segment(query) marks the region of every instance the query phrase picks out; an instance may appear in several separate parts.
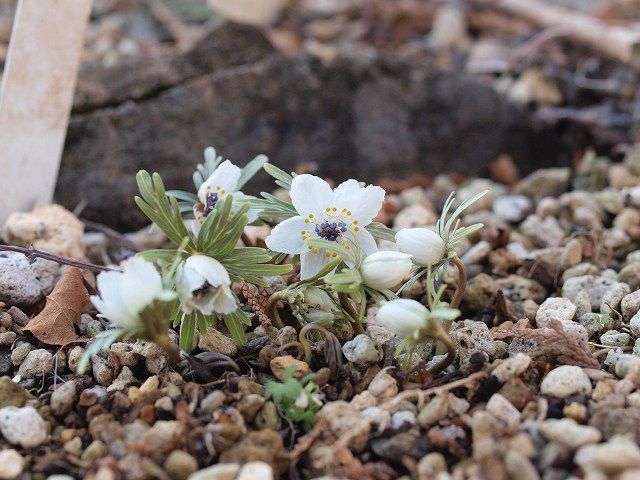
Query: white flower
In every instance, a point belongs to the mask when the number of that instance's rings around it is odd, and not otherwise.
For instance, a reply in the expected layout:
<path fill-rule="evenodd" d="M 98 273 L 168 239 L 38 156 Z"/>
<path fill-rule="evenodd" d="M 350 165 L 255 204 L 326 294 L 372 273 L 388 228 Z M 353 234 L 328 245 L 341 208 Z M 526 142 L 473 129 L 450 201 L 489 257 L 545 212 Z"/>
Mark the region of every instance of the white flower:
<path fill-rule="evenodd" d="M 202 184 L 198 190 L 198 199 L 204 206 L 204 216 L 208 215 L 219 201 L 227 195 L 232 195 L 234 199 L 233 211 L 237 210 L 238 206 L 236 202 L 255 198 L 238 191 L 238 182 L 240 178 L 242 170 L 228 160 L 224 160 L 214 171 Z M 258 210 L 254 209 L 250 209 L 247 214 L 248 216 L 248 223 L 251 223 L 258 219 Z"/>
<path fill-rule="evenodd" d="M 220 262 L 213 258 L 205 255 L 192 255 L 177 268 L 176 287 L 181 303 L 183 311 L 188 314 L 195 309 L 206 315 L 210 315 L 214 312 L 225 314 L 231 313 L 237 309 L 236 300 L 230 288 L 231 282 L 228 272 Z"/>
<path fill-rule="evenodd" d="M 379 251 L 367 256 L 364 260 L 360 268 L 361 275 L 365 285 L 378 290 L 388 289 L 393 287 L 399 283 L 408 276 L 413 266 L 411 254 L 393 251 Z"/>
<path fill-rule="evenodd" d="M 140 258 L 135 257 L 124 263 L 124 272 L 112 271 L 100 273 L 97 278 L 97 286 L 100 296 L 95 295 L 90 297 L 91 302 L 102 315 L 118 326 L 126 330 L 133 330 L 141 327 L 140 318 L 140 313 L 156 299 L 168 301 L 176 297 L 174 293 L 163 288 L 161 276 L 152 263 Z"/>
<path fill-rule="evenodd" d="M 445 252 L 446 254 L 444 240 L 435 232 L 427 228 L 406 228 L 399 231 L 395 234 L 397 247 L 400 251 L 412 255 L 415 262 L 423 266 L 430 266 L 434 265 L 444 258 Z"/>
<path fill-rule="evenodd" d="M 290 192 L 292 203 L 299 215 L 288 219 L 277 225 L 265 240 L 268 248 L 275 251 L 291 254 L 301 254 L 301 279 L 312 278 L 336 254 L 308 246 L 308 240 L 314 238 L 321 238 L 332 241 L 343 242 L 348 239 L 354 245 L 346 244 L 347 248 L 358 248 L 365 255 L 375 252 L 377 248 L 374 238 L 365 228 L 371 222 L 381 208 L 385 193 L 381 187 L 370 185 L 363 189 L 356 180 L 351 179 L 344 182 L 332 190 L 328 183 L 316 176 L 305 174 L 294 177 Z"/>
<path fill-rule="evenodd" d="M 384 303 L 380 306 L 376 316 L 377 323 L 382 326 L 401 336 L 406 337 L 413 335 L 419 330 L 425 327 L 430 313 L 427 308 L 417 301 L 409 299 L 396 299 Z"/>

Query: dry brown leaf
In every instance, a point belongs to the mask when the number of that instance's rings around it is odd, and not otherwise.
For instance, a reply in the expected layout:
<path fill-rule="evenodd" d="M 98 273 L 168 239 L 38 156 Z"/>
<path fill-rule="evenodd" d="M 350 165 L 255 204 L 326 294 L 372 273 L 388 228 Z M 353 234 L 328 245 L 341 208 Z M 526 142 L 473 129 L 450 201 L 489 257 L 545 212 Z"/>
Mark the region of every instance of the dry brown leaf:
<path fill-rule="evenodd" d="M 80 323 L 81 315 L 89 300 L 89 295 L 84 285 L 82 271 L 76 267 L 68 267 L 57 283 L 50 295 L 46 297 L 45 308 L 22 329 L 31 333 L 39 340 L 49 345 L 64 345 L 80 339 L 73 326 Z"/>

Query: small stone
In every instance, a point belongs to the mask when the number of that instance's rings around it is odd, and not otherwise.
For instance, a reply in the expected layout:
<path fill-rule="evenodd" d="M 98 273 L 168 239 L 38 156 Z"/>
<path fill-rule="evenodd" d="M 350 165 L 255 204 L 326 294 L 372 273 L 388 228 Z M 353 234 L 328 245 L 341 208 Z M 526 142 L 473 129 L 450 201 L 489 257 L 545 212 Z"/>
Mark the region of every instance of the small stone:
<path fill-rule="evenodd" d="M 13 252 L 0 252 L 0 300 L 8 305 L 27 306 L 33 305 L 51 292 L 55 284 L 60 268 L 56 263 L 38 258 L 31 264 L 24 254 Z"/>
<path fill-rule="evenodd" d="M 14 449 L 4 449 L 0 451 L 0 479 L 7 480 L 15 479 L 21 475 L 24 469 L 25 459 Z"/>
<path fill-rule="evenodd" d="M 405 429 L 408 426 L 415 425 L 417 421 L 415 413 L 407 410 L 403 410 L 394 413 L 391 417 L 391 428 L 395 430 Z"/>
<path fill-rule="evenodd" d="M 561 245 L 565 237 L 565 234 L 556 218 L 550 216 L 542 219 L 536 215 L 530 215 L 520 226 L 523 233 L 528 237 L 539 247 L 556 247 Z"/>
<path fill-rule="evenodd" d="M 100 440 L 95 440 L 90 443 L 81 455 L 81 459 L 89 463 L 92 463 L 101 458 L 107 455 L 108 450 L 104 442 Z"/>
<path fill-rule="evenodd" d="M 515 355 L 503 361 L 493 370 L 492 375 L 496 377 L 500 382 L 505 383 L 509 380 L 518 376 L 526 371 L 530 365 L 532 360 L 529 356 L 523 353 L 516 353 Z"/>
<path fill-rule="evenodd" d="M 53 357 L 51 353 L 44 349 L 37 349 L 30 352 L 20 366 L 17 374 L 24 378 L 31 378 L 45 375 L 51 372 L 53 367 Z"/>
<path fill-rule="evenodd" d="M 223 334 L 212 326 L 210 326 L 205 334 L 201 334 L 198 343 L 198 347 L 206 351 L 217 352 L 232 357 L 237 354 L 237 347 L 232 339 Z"/>
<path fill-rule="evenodd" d="M 0 409 L 8 406 L 19 407 L 24 406 L 27 401 L 31 396 L 26 390 L 16 383 L 13 382 L 9 376 L 2 376 L 0 379 Z"/>
<path fill-rule="evenodd" d="M 576 394 L 580 394 L 589 395 L 592 390 L 591 382 L 589 378 L 580 367 L 567 365 L 563 365 L 552 370 L 546 375 L 541 384 L 540 389 L 540 393 L 560 398 L 564 398 Z"/>
<path fill-rule="evenodd" d="M 214 390 L 201 400 L 200 407 L 204 412 L 211 413 L 223 405 L 226 399 L 225 393 L 221 390 Z"/>
<path fill-rule="evenodd" d="M 612 438 L 605 443 L 597 445 L 586 445 L 579 449 L 574 458 L 575 463 L 581 467 L 584 472 L 599 472 L 612 475 L 627 469 L 636 468 L 640 468 L 640 449 L 636 443 L 628 437 L 622 436 L 617 436 Z"/>
<path fill-rule="evenodd" d="M 630 293 L 624 297 L 621 302 L 621 312 L 625 321 L 628 321 L 635 315 L 640 311 L 640 290 L 633 291 L 635 292 Z"/>
<path fill-rule="evenodd" d="M 0 431 L 7 441 L 14 445 L 19 445 L 26 449 L 34 448 L 42 444 L 47 439 L 47 428 L 45 422 L 35 408 L 29 406 L 20 408 L 14 407 L 7 407 L 0 409 Z"/>
<path fill-rule="evenodd" d="M 119 391 L 123 390 L 130 385 L 138 382 L 129 367 L 124 366 L 119 374 L 116 378 L 107 388 L 107 392 Z"/>
<path fill-rule="evenodd" d="M 153 375 L 146 379 L 144 383 L 140 387 L 140 393 L 144 394 L 151 393 L 157 391 L 160 385 L 160 380 L 157 375 Z"/>
<path fill-rule="evenodd" d="M 0 346 L 4 346 L 7 347 L 12 345 L 16 338 L 16 333 L 12 331 L 9 331 L 5 332 L 1 332 L 0 335 Z"/>
<path fill-rule="evenodd" d="M 290 343 L 297 342 L 298 340 L 298 334 L 296 330 L 291 326 L 287 325 L 278 331 L 277 338 L 277 342 L 280 347 Z"/>
<path fill-rule="evenodd" d="M 632 290 L 636 290 L 640 288 L 640 262 L 634 262 L 627 265 L 619 272 L 618 277 L 619 281 L 627 285 Z"/>
<path fill-rule="evenodd" d="M 466 365 L 474 352 L 481 351 L 487 353 L 490 358 L 495 354 L 495 346 L 487 325 L 482 322 L 478 322 L 470 320 L 466 320 L 455 323 L 451 332 L 451 337 L 460 358 L 460 362 L 461 366 Z"/>
<path fill-rule="evenodd" d="M 492 394 L 492 396 L 486 406 L 486 411 L 488 412 L 501 421 L 509 428 L 516 428 L 520 422 L 521 418 L 521 414 L 516 407 L 515 407 L 503 396 L 498 393 Z"/>
<path fill-rule="evenodd" d="M 559 442 L 572 450 L 574 450 L 585 445 L 599 443 L 602 437 L 599 430 L 594 427 L 579 425 L 574 419 L 564 418 L 562 419 L 549 419 L 544 421 L 540 426 L 540 430 L 542 434 L 547 440 Z"/>
<path fill-rule="evenodd" d="M 367 325 L 366 333 L 373 341 L 377 346 L 383 347 L 387 341 L 392 341 L 396 338 L 395 334 L 386 328 L 378 325 Z"/>
<path fill-rule="evenodd" d="M 252 461 L 254 462 L 249 462 L 243 465 L 236 479 L 237 480 L 273 480 L 274 476 L 273 468 L 268 463 L 261 461 Z"/>
<path fill-rule="evenodd" d="M 468 283 L 464 296 L 463 301 L 466 307 L 471 310 L 479 310 L 491 304 L 495 297 L 498 288 L 491 276 L 485 273 L 480 273 L 471 279 Z"/>
<path fill-rule="evenodd" d="M 496 199 L 493 204 L 493 212 L 504 221 L 515 223 L 521 221 L 532 210 L 532 202 L 527 196 L 521 195 L 504 195 Z"/>
<path fill-rule="evenodd" d="M 76 384 L 74 380 L 70 380 L 57 388 L 52 394 L 50 402 L 52 412 L 56 415 L 61 416 L 65 415 L 70 412 L 73 407 L 76 393 Z"/>
<path fill-rule="evenodd" d="M 68 363 L 69 369 L 75 373 L 82 374 L 86 372 L 77 372 L 77 368 L 83 355 L 84 355 L 85 349 L 79 345 L 74 347 L 69 351 L 67 363 Z"/>
<path fill-rule="evenodd" d="M 359 334 L 352 340 L 345 343 L 342 347 L 342 351 L 348 361 L 362 365 L 376 363 L 382 359 L 382 352 L 381 350 L 370 337 L 364 334 Z"/>
<path fill-rule="evenodd" d="M 173 480 L 185 480 L 192 474 L 198 470 L 198 464 L 195 458 L 187 452 L 180 450 L 173 450 L 164 462 L 164 469 L 167 474 Z"/>
<path fill-rule="evenodd" d="M 470 248 L 462 255 L 461 260 L 466 264 L 475 264 L 480 263 L 490 254 L 493 249 L 491 245 L 488 241 L 483 240 L 475 244 Z"/>
<path fill-rule="evenodd" d="M 572 419 L 581 424 L 587 417 L 587 408 L 583 405 L 577 402 L 573 402 L 563 408 L 563 414 L 567 417 Z"/>
<path fill-rule="evenodd" d="M 283 380 L 285 370 L 290 367 L 294 366 L 294 377 L 299 379 L 310 372 L 309 366 L 304 362 L 296 359 L 290 356 L 279 356 L 272 359 L 270 364 L 271 371 L 278 380 Z"/>
<path fill-rule="evenodd" d="M 615 283 L 606 291 L 602 298 L 600 308 L 600 313 L 614 315 L 620 310 L 621 301 L 624 297 L 629 294 L 631 290 L 626 283 Z"/>
<path fill-rule="evenodd" d="M 629 321 L 629 326 L 633 333 L 636 337 L 640 337 L 640 312 L 637 312 Z"/>
<path fill-rule="evenodd" d="M 591 301 L 592 310 L 599 309 L 603 298 L 609 289 L 617 282 L 606 276 L 583 275 L 565 279 L 562 289 L 562 297 L 567 298 L 573 302 L 579 292 L 586 291 Z"/>
<path fill-rule="evenodd" d="M 423 227 L 427 225 L 433 225 L 437 220 L 436 214 L 430 209 L 424 205 L 419 203 L 415 203 L 404 208 L 397 214 L 394 220 L 394 227 L 397 229 L 408 228 Z"/>
<path fill-rule="evenodd" d="M 376 426 L 379 431 L 386 429 L 391 423 L 391 417 L 390 412 L 382 408 L 375 406 L 370 406 L 363 409 L 360 413 L 362 417 L 367 419 L 371 424 Z M 393 426 L 394 429 L 398 429 L 400 427 Z"/>
<path fill-rule="evenodd" d="M 625 346 L 630 345 L 632 341 L 632 337 L 627 333 L 620 332 L 615 330 L 609 330 L 601 335 L 600 342 L 602 345 L 614 347 L 621 347 Z"/>
<path fill-rule="evenodd" d="M 564 322 L 572 321 L 576 312 L 577 308 L 569 299 L 559 297 L 561 298 L 548 298 L 540 305 L 536 314 L 536 323 L 539 328 L 551 328 L 552 320 L 558 320 Z"/>
<path fill-rule="evenodd" d="M 586 313 L 578 317 L 578 323 L 584 327 L 589 333 L 589 335 L 605 330 L 611 330 L 615 324 L 614 319 L 608 314 Z"/>
<path fill-rule="evenodd" d="M 624 355 L 623 351 L 620 347 L 616 347 L 618 348 L 611 349 L 607 354 L 603 363 L 605 367 L 608 367 L 611 372 L 620 359 L 622 355 Z"/>
<path fill-rule="evenodd" d="M 367 391 L 374 397 L 380 400 L 392 397 L 398 393 L 398 387 L 396 379 L 388 373 L 388 368 L 384 368 L 377 373 L 369 384 Z"/>
<path fill-rule="evenodd" d="M 29 343 L 25 342 L 20 342 L 12 348 L 11 357 L 11 361 L 14 366 L 18 366 L 22 363 L 29 353 L 35 349 L 35 347 Z"/>
<path fill-rule="evenodd" d="M 132 367 L 136 366 L 140 358 L 140 354 L 134 351 L 133 346 L 129 343 L 117 342 L 111 345 L 110 350 L 116 354 L 121 365 L 125 366 Z"/>
<path fill-rule="evenodd" d="M 583 257 L 582 248 L 582 243 L 577 238 L 573 238 L 567 242 L 563 249 L 562 254 L 560 258 L 560 266 L 564 269 L 570 268 L 575 266 L 581 262 Z"/>
<path fill-rule="evenodd" d="M 103 386 L 111 385 L 115 377 L 115 373 L 111 364 L 104 358 L 100 356 L 96 355 L 91 355 L 91 363 L 93 376 L 97 383 Z"/>
<path fill-rule="evenodd" d="M 195 472 L 188 476 L 188 480 L 235 480 L 240 470 L 240 465 L 236 463 L 222 463 L 220 464 L 214 465 Z"/>

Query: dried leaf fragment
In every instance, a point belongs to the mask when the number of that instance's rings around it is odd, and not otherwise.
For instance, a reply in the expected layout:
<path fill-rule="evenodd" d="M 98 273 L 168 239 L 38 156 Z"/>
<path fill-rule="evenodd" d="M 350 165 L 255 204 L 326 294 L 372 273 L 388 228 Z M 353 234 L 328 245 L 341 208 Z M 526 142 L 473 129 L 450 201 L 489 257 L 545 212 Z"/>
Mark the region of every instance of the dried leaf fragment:
<path fill-rule="evenodd" d="M 32 333 L 38 340 L 49 345 L 64 345 L 79 339 L 74 326 L 80 323 L 81 315 L 89 300 L 88 292 L 84 285 L 82 271 L 76 267 L 68 267 L 57 283 L 53 291 L 46 298 L 45 308 L 25 326 L 23 330 Z"/>

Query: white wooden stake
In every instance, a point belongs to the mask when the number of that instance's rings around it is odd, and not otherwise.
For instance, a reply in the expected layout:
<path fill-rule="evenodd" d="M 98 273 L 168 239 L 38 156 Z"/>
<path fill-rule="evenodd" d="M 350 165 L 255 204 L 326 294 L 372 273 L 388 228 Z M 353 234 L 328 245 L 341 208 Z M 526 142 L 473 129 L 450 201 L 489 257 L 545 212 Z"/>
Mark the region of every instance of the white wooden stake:
<path fill-rule="evenodd" d="M 16 11 L 7 59 L 0 89 L 0 225 L 11 212 L 27 210 L 37 205 L 49 203 L 52 199 L 71 108 L 85 32 L 91 8 L 92 0 L 20 0 Z"/>

